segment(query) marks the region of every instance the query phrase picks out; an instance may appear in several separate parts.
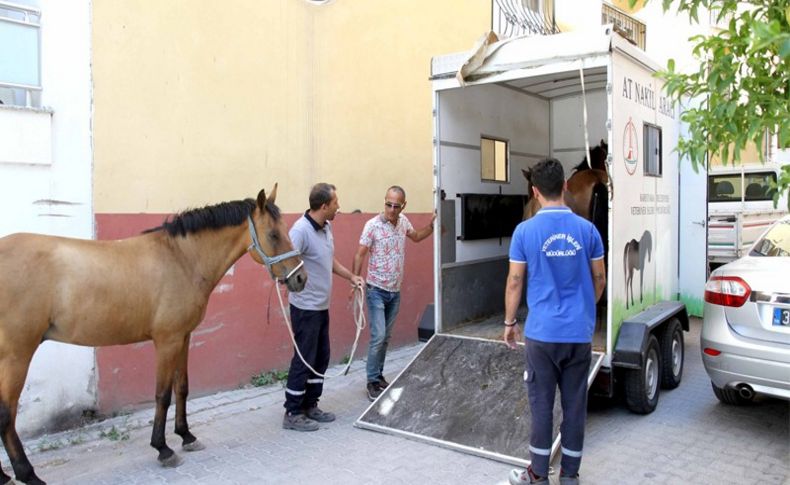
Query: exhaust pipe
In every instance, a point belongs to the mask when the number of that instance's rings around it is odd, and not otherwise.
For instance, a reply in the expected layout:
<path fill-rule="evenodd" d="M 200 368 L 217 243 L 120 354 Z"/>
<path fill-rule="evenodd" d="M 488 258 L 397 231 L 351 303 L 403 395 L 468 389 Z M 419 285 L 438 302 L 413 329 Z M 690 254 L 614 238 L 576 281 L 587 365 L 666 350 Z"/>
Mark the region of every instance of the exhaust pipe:
<path fill-rule="evenodd" d="M 736 388 L 741 398 L 748 400 L 752 400 L 755 394 L 753 389 L 747 384 L 739 384 Z"/>

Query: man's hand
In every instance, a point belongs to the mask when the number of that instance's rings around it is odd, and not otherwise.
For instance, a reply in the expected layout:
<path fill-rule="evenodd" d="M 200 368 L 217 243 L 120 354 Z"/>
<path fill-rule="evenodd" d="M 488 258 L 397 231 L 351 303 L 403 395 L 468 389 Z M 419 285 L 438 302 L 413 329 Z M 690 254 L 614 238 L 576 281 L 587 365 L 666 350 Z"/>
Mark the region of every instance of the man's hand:
<path fill-rule="evenodd" d="M 512 326 L 505 326 L 504 334 L 503 339 L 507 346 L 511 349 L 517 349 L 516 341 L 516 337 L 517 333 L 516 330 L 518 326 L 517 324 Z"/>
<path fill-rule="evenodd" d="M 363 288 L 365 285 L 365 279 L 358 275 L 352 275 L 350 279 L 352 286 L 356 287 L 357 288 Z"/>

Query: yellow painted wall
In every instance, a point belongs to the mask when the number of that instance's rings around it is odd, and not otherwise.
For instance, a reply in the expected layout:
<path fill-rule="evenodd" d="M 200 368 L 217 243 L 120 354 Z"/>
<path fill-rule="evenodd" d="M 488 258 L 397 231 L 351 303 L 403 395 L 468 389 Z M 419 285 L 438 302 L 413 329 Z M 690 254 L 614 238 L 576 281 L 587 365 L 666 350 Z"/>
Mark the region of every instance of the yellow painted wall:
<path fill-rule="evenodd" d="M 432 210 L 432 172 L 430 58 L 435 55 L 469 49 L 491 23 L 491 0 L 336 0 L 324 5 L 314 5 L 305 0 L 233 0 L 221 3 L 191 0 L 93 0 L 94 151 L 94 184 L 96 213 L 134 213 L 167 212 L 255 195 L 262 186 L 268 190 L 276 180 L 280 183 L 278 203 L 288 213 L 306 209 L 308 188 L 318 180 L 337 184 L 342 210 L 379 211 L 386 186 L 397 183 L 406 187 L 411 212 Z"/>

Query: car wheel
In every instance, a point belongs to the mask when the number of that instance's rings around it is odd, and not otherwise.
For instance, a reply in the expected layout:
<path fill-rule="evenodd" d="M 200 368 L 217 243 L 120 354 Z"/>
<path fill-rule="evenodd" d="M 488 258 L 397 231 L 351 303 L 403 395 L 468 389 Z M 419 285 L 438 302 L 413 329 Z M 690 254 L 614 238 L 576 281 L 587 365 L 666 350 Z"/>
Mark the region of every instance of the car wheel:
<path fill-rule="evenodd" d="M 661 360 L 659 343 L 655 335 L 651 335 L 648 342 L 643 369 L 626 370 L 624 382 L 627 407 L 633 412 L 639 414 L 648 414 L 655 410 L 657 405 L 660 391 L 661 369 Z"/>
<path fill-rule="evenodd" d="M 680 322 L 673 317 L 666 325 L 660 336 L 661 359 L 662 363 L 661 378 L 661 387 L 665 389 L 673 389 L 678 387 L 681 383 L 684 363 L 684 340 L 683 331 Z"/>
<path fill-rule="evenodd" d="M 732 405 L 742 405 L 747 404 L 751 400 L 743 398 L 740 394 L 736 389 L 723 388 L 716 386 L 711 380 L 711 385 L 713 389 L 715 395 L 719 401 L 725 404 Z"/>

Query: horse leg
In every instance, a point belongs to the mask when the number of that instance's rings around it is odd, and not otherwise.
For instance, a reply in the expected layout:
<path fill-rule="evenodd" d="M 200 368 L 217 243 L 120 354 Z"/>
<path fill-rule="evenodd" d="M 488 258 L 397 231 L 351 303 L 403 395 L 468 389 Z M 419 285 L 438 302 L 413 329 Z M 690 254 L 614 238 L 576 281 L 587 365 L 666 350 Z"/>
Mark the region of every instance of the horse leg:
<path fill-rule="evenodd" d="M 188 354 L 190 337 L 188 333 L 182 345 L 178 358 L 175 374 L 174 391 L 176 399 L 175 433 L 182 437 L 182 449 L 186 451 L 198 451 L 205 448 L 189 430 L 186 411 L 186 401 L 188 394 Z"/>
<path fill-rule="evenodd" d="M 165 428 L 167 413 L 171 400 L 174 373 L 183 341 L 171 339 L 161 341 L 155 339 L 157 358 L 156 392 L 155 396 L 156 404 L 152 435 L 150 444 L 159 452 L 158 460 L 163 467 L 175 467 L 181 464 L 181 460 L 166 443 L 165 436 Z"/>
<path fill-rule="evenodd" d="M 27 457 L 22 444 L 15 429 L 15 422 L 19 399 L 26 377 L 29 364 L 32 357 L 32 351 L 27 355 L 21 355 L 0 347 L 0 389 L 0 435 L 13 468 L 16 479 L 29 485 L 41 485 L 46 484 L 35 473 L 33 467 Z M 11 478 L 0 470 L 0 485 L 10 482 Z"/>

